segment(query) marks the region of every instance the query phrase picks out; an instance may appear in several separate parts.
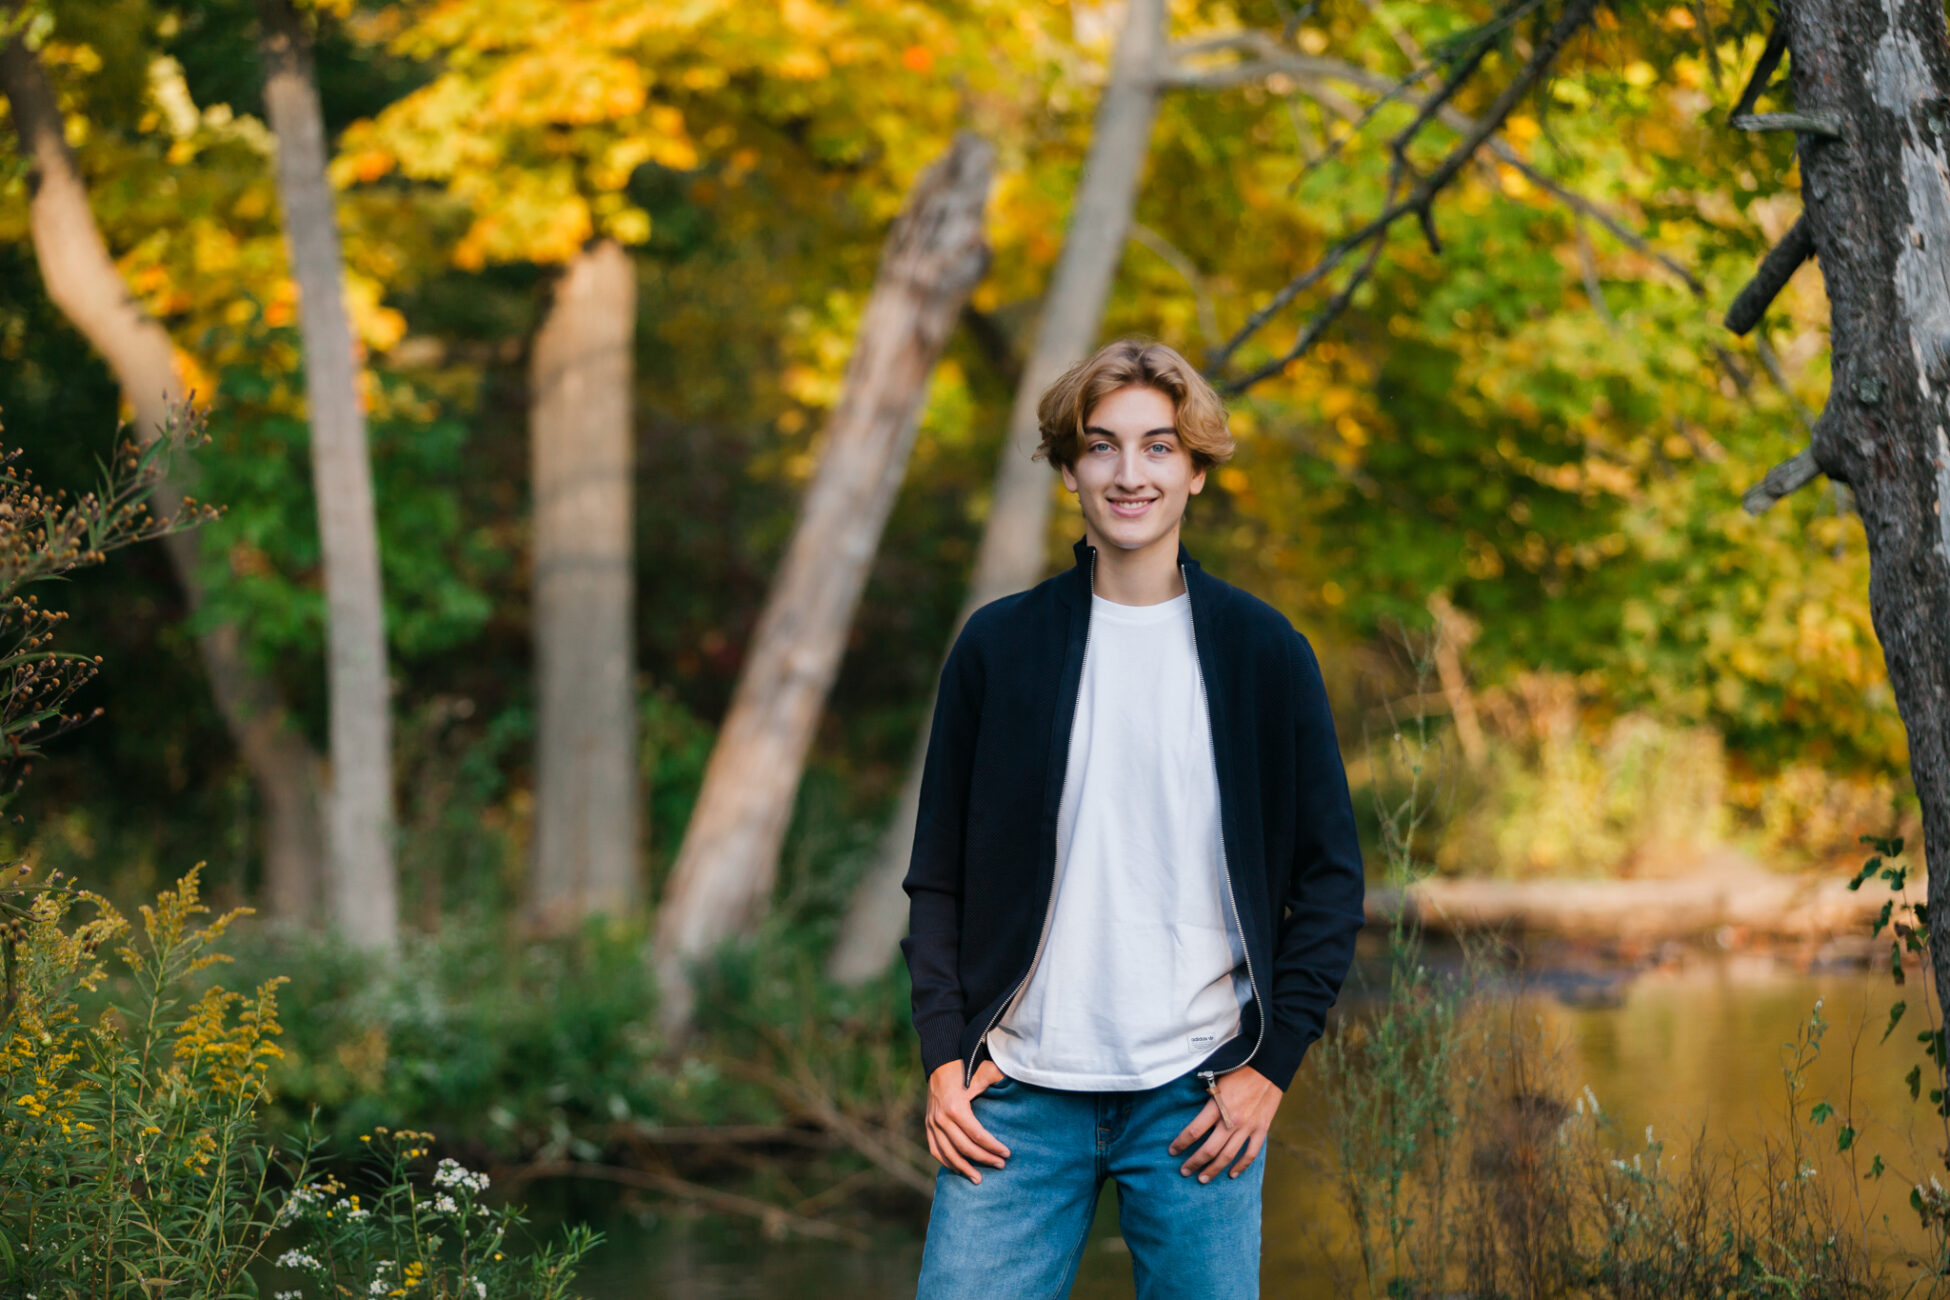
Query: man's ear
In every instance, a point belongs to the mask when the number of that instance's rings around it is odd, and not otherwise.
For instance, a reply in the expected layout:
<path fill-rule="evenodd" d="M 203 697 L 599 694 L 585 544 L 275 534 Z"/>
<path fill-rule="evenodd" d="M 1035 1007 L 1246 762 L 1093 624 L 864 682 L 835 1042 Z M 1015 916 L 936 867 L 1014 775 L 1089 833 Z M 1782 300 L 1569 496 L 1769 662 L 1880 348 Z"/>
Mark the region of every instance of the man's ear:
<path fill-rule="evenodd" d="M 1199 469 L 1191 477 L 1189 481 L 1189 491 L 1193 496 L 1201 493 L 1206 482 L 1207 470 Z"/>
<path fill-rule="evenodd" d="M 1079 491 L 1079 485 L 1071 466 L 1060 463 L 1058 467 L 1061 474 L 1065 488 L 1074 495 Z"/>

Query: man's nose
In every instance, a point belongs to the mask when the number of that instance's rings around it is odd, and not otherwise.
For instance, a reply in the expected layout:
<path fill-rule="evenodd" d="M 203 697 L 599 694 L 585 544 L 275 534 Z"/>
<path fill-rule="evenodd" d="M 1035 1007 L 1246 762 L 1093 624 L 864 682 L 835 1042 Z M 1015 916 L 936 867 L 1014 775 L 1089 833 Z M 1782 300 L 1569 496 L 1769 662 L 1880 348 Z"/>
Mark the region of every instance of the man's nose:
<path fill-rule="evenodd" d="M 1144 464 L 1141 452 L 1136 449 L 1122 451 L 1118 459 L 1116 478 L 1117 486 L 1141 486 L 1145 482 Z"/>

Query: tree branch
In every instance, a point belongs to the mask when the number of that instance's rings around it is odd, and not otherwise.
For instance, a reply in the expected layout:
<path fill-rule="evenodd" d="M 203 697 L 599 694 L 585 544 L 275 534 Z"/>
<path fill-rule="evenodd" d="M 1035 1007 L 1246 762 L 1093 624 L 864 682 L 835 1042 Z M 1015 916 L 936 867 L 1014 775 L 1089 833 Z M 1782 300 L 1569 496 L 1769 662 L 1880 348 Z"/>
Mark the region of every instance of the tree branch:
<path fill-rule="evenodd" d="M 1758 132 L 1791 131 L 1833 139 L 1844 139 L 1843 121 L 1837 114 L 1823 112 L 1784 112 L 1780 113 L 1743 114 L 1730 117 L 1730 124 L 1740 130 Z"/>
<path fill-rule="evenodd" d="M 1523 67 L 1463 138 L 1405 199 L 1389 202 L 1382 212 L 1353 234 L 1336 243 L 1320 263 L 1289 282 L 1267 306 L 1254 313 L 1245 326 L 1208 360 L 1207 373 L 1220 371 L 1235 351 L 1283 306 L 1330 271 L 1354 249 L 1372 241 L 1378 247 L 1395 221 L 1413 212 L 1426 223 L 1434 198 L 1453 180 L 1540 79 L 1567 42 L 1589 20 L 1597 0 L 1573 0 L 1535 48 Z M 1304 350 L 1345 306 L 1353 289 L 1364 279 L 1373 262 L 1373 256 L 1347 287 L 1307 329 L 1276 366 L 1259 368 L 1249 379 L 1226 385 L 1234 394 L 1276 370 Z"/>
<path fill-rule="evenodd" d="M 1378 238 L 1371 241 L 1368 256 L 1340 291 L 1313 319 L 1281 357 L 1224 386 L 1223 391 L 1228 395 L 1236 395 L 1258 382 L 1280 372 L 1293 360 L 1305 352 L 1346 308 L 1359 288 L 1371 275 L 1385 241 Z"/>
<path fill-rule="evenodd" d="M 1750 113 L 1778 65 L 1787 48 L 1787 33 L 1785 23 L 1777 20 L 1770 32 L 1767 43 L 1730 117 L 1739 117 Z"/>
<path fill-rule="evenodd" d="M 1728 310 L 1724 320 L 1725 327 L 1737 335 L 1745 336 L 1759 323 L 1767 308 L 1803 263 L 1815 255 L 1815 247 L 1807 216 L 1803 214 L 1784 237 L 1765 255 L 1755 276 L 1740 292 Z"/>
<path fill-rule="evenodd" d="M 1805 486 L 1822 474 L 1815 462 L 1812 448 L 1804 448 L 1792 457 L 1770 469 L 1761 482 L 1748 490 L 1742 498 L 1742 505 L 1750 515 L 1758 516 L 1784 497 Z"/>
<path fill-rule="evenodd" d="M 1501 139 L 1492 139 L 1487 146 L 1499 159 L 1524 176 L 1526 180 L 1549 193 L 1576 213 L 1589 218 L 1636 252 L 1662 265 L 1696 295 L 1705 293 L 1705 287 L 1683 264 L 1652 247 L 1649 242 L 1628 227 L 1597 203 L 1565 187 L 1536 169 Z"/>

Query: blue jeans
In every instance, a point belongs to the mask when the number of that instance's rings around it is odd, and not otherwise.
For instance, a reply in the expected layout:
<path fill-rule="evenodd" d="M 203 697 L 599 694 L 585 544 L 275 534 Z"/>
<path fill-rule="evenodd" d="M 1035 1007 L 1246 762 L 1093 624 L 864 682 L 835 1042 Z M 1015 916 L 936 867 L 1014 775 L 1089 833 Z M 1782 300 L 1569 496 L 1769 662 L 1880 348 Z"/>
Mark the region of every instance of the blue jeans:
<path fill-rule="evenodd" d="M 1138 1300 L 1197 1297 L 1215 1300 L 1251 1300 L 1258 1295 L 1262 1179 L 1265 1153 L 1235 1180 L 1220 1170 L 1209 1185 L 1178 1173 L 1193 1149 L 1173 1157 L 1167 1148 L 1208 1099 L 1202 1082 L 1192 1073 L 1143 1092 L 1063 1092 L 1004 1078 L 972 1101 L 976 1118 L 1012 1152 L 1002 1169 L 983 1167 L 979 1186 L 944 1167 L 938 1172 L 919 1285 L 919 1300 L 992 1300 L 996 1297 L 1061 1300 L 1073 1286 L 1102 1184 L 1108 1178 L 1117 1181 L 1120 1230 L 1132 1256 Z"/>

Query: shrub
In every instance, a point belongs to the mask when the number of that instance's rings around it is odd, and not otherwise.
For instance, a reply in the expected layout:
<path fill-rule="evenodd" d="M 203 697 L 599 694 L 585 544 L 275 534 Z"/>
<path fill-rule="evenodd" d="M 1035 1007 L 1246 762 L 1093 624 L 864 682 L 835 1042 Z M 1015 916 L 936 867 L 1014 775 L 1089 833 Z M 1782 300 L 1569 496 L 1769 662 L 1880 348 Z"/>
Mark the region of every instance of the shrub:
<path fill-rule="evenodd" d="M 415 1184 L 411 1167 L 427 1153 L 420 1133 L 380 1134 L 375 1197 L 366 1202 L 320 1172 L 320 1148 L 305 1140 L 280 1155 L 261 1129 L 271 1064 L 281 1056 L 277 997 L 282 978 L 267 979 L 248 996 L 213 985 L 189 997 L 189 980 L 225 958 L 215 946 L 239 912 L 198 925 L 197 871 L 142 911 L 139 936 L 105 899 L 59 882 L 16 885 L 7 893 L 14 916 L 4 939 L 6 1016 L 0 1027 L 0 1257 L 25 1291 L 41 1296 L 137 1296 L 189 1281 L 184 1295 L 257 1296 L 255 1279 L 275 1242 L 286 1247 L 279 1264 L 332 1289 L 354 1284 L 358 1293 L 475 1297 L 492 1287 L 494 1294 L 554 1299 L 567 1295 L 576 1264 L 595 1238 L 574 1232 L 561 1248 L 521 1259 L 502 1246 L 519 1215 L 479 1204 L 486 1180 L 443 1161 L 428 1186 Z M 106 986 L 109 971 L 97 952 L 112 944 L 128 975 L 95 1015 L 84 1013 L 83 999 Z M 92 908 L 90 920 L 70 921 L 77 908 Z"/>

